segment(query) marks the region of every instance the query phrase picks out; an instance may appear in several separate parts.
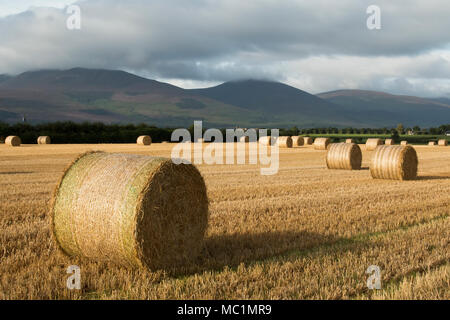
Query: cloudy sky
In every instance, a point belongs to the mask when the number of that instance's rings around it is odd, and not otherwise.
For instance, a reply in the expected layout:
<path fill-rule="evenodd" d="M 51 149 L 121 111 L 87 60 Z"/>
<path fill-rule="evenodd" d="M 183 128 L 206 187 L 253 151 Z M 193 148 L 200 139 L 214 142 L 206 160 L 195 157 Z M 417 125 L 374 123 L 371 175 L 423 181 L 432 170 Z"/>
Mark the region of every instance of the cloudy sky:
<path fill-rule="evenodd" d="M 30 70 L 47 69 L 63 69 L 75 67 L 121 69 L 154 79 L 165 81 L 187 88 L 208 86 L 231 80 L 255 78 L 281 81 L 312 93 L 341 89 L 364 89 L 422 96 L 450 96 L 450 0 L 374 0 L 366 1 L 342 0 L 338 1 L 326 0 L 153 0 L 87 0 L 81 1 L 59 0 L 0 0 L 0 73 L 15 74 Z M 381 30 L 367 29 L 367 7 L 374 4 L 381 8 Z M 81 30 L 67 29 L 68 4 L 78 5 L 81 10 Z"/>

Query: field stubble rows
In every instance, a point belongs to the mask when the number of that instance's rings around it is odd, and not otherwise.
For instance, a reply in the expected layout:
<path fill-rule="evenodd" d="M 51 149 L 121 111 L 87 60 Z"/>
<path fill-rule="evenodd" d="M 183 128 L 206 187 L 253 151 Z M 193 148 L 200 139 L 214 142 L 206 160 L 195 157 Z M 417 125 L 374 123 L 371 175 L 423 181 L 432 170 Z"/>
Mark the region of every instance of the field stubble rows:
<path fill-rule="evenodd" d="M 371 152 L 363 151 L 363 171 L 332 171 L 325 169 L 325 152 L 306 147 L 280 151 L 280 170 L 276 176 L 262 176 L 257 165 L 198 165 L 206 181 L 210 203 L 210 220 L 202 255 L 185 269 L 153 272 L 128 269 L 105 263 L 92 262 L 63 256 L 51 240 L 47 210 L 52 192 L 65 167 L 80 153 L 89 150 L 135 153 L 170 157 L 171 144 L 155 144 L 149 147 L 130 145 L 69 145 L 27 146 L 12 149 L 0 145 L 0 299 L 87 299 L 91 298 L 152 299 L 296 299 L 329 298 L 383 299 L 388 298 L 450 299 L 449 279 L 450 257 L 450 148 L 416 146 L 419 157 L 419 179 L 414 181 L 373 180 L 368 170 Z M 381 267 L 383 290 L 374 293 L 367 289 L 365 271 L 370 264 Z M 65 286 L 67 265 L 81 266 L 83 287 L 81 291 L 69 291 Z"/>

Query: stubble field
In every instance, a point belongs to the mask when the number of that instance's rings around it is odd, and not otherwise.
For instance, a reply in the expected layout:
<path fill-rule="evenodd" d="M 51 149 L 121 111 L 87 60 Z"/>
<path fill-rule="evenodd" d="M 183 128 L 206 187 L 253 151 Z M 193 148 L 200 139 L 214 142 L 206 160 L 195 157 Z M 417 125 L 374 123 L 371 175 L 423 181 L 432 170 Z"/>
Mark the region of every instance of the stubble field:
<path fill-rule="evenodd" d="M 80 153 L 90 150 L 144 154 L 170 157 L 172 144 L 154 144 L 149 147 L 133 145 L 26 145 L 15 149 L 0 144 L 0 299 L 406 299 L 450 299 L 450 147 L 417 146 L 419 161 L 419 179 L 414 181 L 373 180 L 367 170 L 372 152 L 363 151 L 363 171 L 326 170 L 325 153 L 308 147 L 280 150 L 280 169 L 276 176 L 262 176 L 257 165 L 198 165 L 206 183 L 210 204 L 210 219 L 203 251 L 198 260 L 181 270 L 150 271 L 129 269 L 108 264 L 67 257 L 59 252 L 50 235 L 48 206 L 53 190 L 65 167 Z M 81 266 L 82 290 L 72 292 L 66 288 L 67 268 L 70 264 Z M 366 270 L 371 264 L 381 267 L 382 290 L 368 291 Z"/>

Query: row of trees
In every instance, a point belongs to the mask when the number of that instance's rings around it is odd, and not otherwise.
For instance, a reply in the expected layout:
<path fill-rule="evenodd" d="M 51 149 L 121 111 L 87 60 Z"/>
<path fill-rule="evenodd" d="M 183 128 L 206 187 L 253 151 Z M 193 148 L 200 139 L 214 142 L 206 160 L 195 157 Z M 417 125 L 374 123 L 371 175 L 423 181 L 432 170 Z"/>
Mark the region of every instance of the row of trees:
<path fill-rule="evenodd" d="M 0 136 L 16 135 L 21 137 L 23 143 L 35 143 L 38 136 L 46 135 L 51 137 L 53 143 L 129 143 L 136 142 L 137 137 L 141 135 L 151 135 L 153 142 L 169 141 L 171 137 L 172 129 L 158 128 L 144 124 L 136 125 L 109 125 L 101 123 L 90 123 L 56 122 L 52 123 L 33 125 L 20 123 L 12 125 L 0 123 Z"/>
<path fill-rule="evenodd" d="M 442 135 L 449 131 L 450 131 L 450 124 L 442 125 L 438 127 L 426 128 L 421 128 L 418 126 L 404 128 L 403 124 L 399 124 L 396 128 L 351 128 L 353 127 L 345 128 L 336 128 L 332 127 L 326 128 L 318 128 L 300 129 L 296 127 L 291 128 L 286 130 L 281 130 L 285 135 L 318 134 L 378 134 L 391 135 L 396 133 L 402 135 L 412 132 L 417 135 Z"/>
<path fill-rule="evenodd" d="M 0 123 L 0 138 L 12 135 L 16 135 L 21 137 L 23 143 L 35 143 L 38 136 L 47 135 L 51 137 L 54 143 L 134 143 L 139 135 L 151 135 L 153 142 L 170 141 L 172 133 L 174 129 L 168 128 L 159 128 L 143 124 L 135 125 L 131 124 L 125 125 L 113 124 L 115 125 L 109 125 L 101 123 L 87 123 L 61 122 L 33 125 L 24 123 L 12 124 Z M 288 129 L 280 129 L 280 135 L 331 134 L 341 135 L 350 134 L 383 134 L 395 137 L 408 131 L 409 128 L 404 129 L 401 124 L 396 128 L 384 128 L 380 129 L 362 128 L 324 128 L 302 129 L 295 127 Z M 450 123 L 436 128 L 422 129 L 418 127 L 412 128 L 416 134 L 421 134 L 440 135 L 450 130 Z M 191 135 L 193 138 L 193 128 L 190 126 Z"/>

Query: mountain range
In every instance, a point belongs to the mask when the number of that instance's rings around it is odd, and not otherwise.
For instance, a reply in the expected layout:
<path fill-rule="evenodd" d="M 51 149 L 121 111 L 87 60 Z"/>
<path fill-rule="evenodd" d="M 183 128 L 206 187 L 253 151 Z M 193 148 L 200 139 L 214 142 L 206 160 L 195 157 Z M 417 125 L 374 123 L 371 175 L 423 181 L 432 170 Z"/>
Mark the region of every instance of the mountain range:
<path fill-rule="evenodd" d="M 22 120 L 24 114 L 28 122 L 33 123 L 60 121 L 98 121 L 108 123 L 146 123 L 161 127 L 186 127 L 192 125 L 194 120 L 203 120 L 205 127 L 339 127 L 393 127 L 400 123 L 406 126 L 418 125 L 424 127 L 436 126 L 450 122 L 450 100 L 446 98 L 427 99 L 418 97 L 394 95 L 380 92 L 357 90 L 341 90 L 314 95 L 279 82 L 255 80 L 245 80 L 229 82 L 210 88 L 187 90 L 165 83 L 140 77 L 123 71 L 75 68 L 68 70 L 46 70 L 26 72 L 16 76 L 0 75 L 0 121 L 14 123 Z"/>

